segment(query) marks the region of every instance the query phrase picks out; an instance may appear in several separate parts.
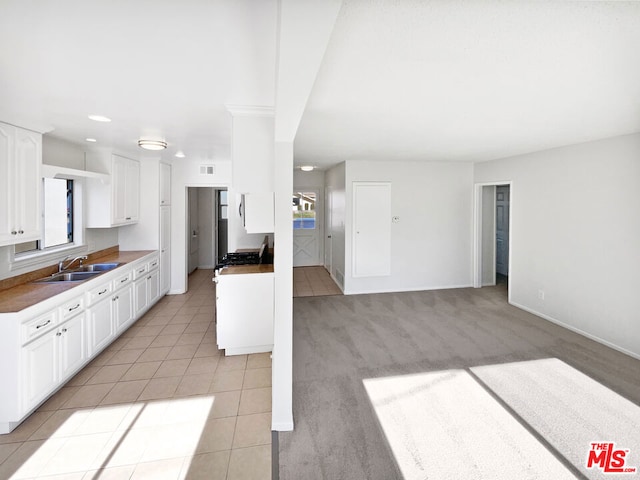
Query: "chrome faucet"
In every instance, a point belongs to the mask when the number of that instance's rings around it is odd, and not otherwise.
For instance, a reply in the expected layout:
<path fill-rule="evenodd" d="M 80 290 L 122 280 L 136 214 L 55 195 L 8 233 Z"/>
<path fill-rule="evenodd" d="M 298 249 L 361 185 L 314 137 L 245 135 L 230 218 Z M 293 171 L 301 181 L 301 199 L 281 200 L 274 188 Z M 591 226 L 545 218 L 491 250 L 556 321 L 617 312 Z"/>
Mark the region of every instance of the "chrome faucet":
<path fill-rule="evenodd" d="M 65 271 L 77 260 L 81 261 L 79 262 L 80 266 L 82 266 L 82 262 L 88 258 L 86 255 L 82 255 L 84 256 L 79 256 L 74 258 L 71 260 L 65 265 L 64 262 L 65 262 L 71 258 L 71 256 L 66 257 L 58 263 L 58 271 L 59 273 Z"/>

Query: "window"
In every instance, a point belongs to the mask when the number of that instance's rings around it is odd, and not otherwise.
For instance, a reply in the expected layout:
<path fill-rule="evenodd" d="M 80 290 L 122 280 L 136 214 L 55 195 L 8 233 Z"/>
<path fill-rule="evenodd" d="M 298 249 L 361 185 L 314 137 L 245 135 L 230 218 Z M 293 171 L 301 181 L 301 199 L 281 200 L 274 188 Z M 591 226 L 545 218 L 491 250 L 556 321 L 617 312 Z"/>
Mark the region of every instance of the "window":
<path fill-rule="evenodd" d="M 293 196 L 293 229 L 315 229 L 316 225 L 316 192 L 295 192 Z"/>
<path fill-rule="evenodd" d="M 42 228 L 43 234 L 42 239 L 15 245 L 15 254 L 26 253 L 74 243 L 73 226 L 73 180 L 50 178 L 43 178 L 43 223 Z"/>

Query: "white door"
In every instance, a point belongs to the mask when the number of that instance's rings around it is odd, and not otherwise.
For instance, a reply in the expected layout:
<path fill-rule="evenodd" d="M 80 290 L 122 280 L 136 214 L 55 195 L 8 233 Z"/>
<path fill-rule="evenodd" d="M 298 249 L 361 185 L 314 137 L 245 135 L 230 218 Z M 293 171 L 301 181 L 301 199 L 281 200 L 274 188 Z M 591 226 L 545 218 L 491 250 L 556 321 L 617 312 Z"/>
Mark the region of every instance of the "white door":
<path fill-rule="evenodd" d="M 320 196 L 318 190 L 307 190 L 303 191 L 293 192 L 293 267 L 322 265 L 321 249 L 323 225 L 322 225 Z"/>
<path fill-rule="evenodd" d="M 333 274 L 332 269 L 332 244 L 333 240 L 332 217 L 332 187 L 326 187 L 325 192 L 325 230 L 324 253 L 324 265 L 327 271 L 331 274 Z"/>
<path fill-rule="evenodd" d="M 387 276 L 391 274 L 391 182 L 353 182 L 353 210 L 352 255 L 353 277 Z"/>
<path fill-rule="evenodd" d="M 70 320 L 61 326 L 59 330 L 61 334 L 59 340 L 61 344 L 60 349 L 60 380 L 64 379 L 74 372 L 78 370 L 85 361 L 86 357 L 86 345 L 85 322 L 84 313 Z"/>
<path fill-rule="evenodd" d="M 496 189 L 496 273 L 508 276 L 509 272 L 509 208 L 510 186 L 498 186 Z"/>

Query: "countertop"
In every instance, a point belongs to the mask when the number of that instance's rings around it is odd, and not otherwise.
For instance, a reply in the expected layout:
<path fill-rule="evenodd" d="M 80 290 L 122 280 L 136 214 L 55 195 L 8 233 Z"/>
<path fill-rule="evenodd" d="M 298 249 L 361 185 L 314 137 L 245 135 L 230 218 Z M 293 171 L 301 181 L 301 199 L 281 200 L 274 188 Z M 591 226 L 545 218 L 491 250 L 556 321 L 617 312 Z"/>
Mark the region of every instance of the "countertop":
<path fill-rule="evenodd" d="M 83 284 L 84 282 L 57 282 L 53 283 L 27 283 L 4 290 L 0 291 L 0 314 L 18 312 L 60 293 L 64 292 Z M 98 263 L 116 262 L 119 263 L 131 263 L 155 251 L 150 250 L 148 251 L 120 251 L 115 253 L 111 253 L 89 261 L 84 264 L 87 265 Z M 122 267 L 117 267 L 114 271 Z"/>
<path fill-rule="evenodd" d="M 228 266 L 224 268 L 220 271 L 220 275 L 248 274 L 263 273 L 273 273 L 274 271 L 273 264 L 254 264 L 252 265 L 238 265 Z"/>

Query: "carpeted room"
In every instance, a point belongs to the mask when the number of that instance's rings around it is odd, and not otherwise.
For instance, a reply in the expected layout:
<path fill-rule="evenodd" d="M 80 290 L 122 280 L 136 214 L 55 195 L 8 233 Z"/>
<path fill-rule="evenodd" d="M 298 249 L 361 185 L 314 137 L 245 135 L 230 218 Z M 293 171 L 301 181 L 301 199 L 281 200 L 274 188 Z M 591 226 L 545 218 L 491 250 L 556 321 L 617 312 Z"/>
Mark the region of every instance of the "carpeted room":
<path fill-rule="evenodd" d="M 280 432 L 280 479 L 294 479 L 533 478 L 605 478 L 599 469 L 586 469 L 589 442 L 612 440 L 628 450 L 627 466 L 640 464 L 640 394 L 639 361 L 507 304 L 505 286 L 481 288 L 294 299 L 294 368 L 293 403 L 296 428 L 293 432 Z"/>

